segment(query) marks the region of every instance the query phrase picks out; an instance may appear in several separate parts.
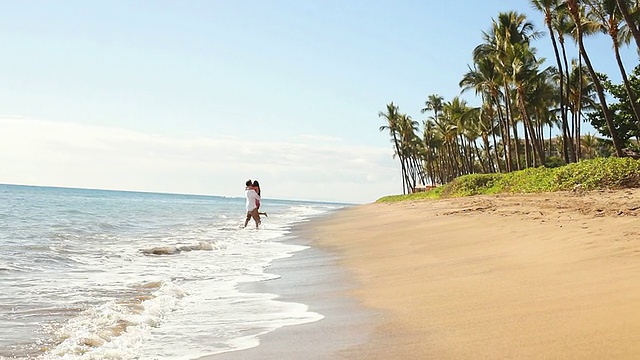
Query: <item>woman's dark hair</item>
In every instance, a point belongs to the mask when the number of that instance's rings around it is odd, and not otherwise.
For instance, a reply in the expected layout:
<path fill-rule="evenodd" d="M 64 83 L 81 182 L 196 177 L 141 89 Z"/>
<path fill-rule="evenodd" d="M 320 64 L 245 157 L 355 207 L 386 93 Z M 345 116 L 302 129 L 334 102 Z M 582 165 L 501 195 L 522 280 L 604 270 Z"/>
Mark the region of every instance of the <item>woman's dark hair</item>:
<path fill-rule="evenodd" d="M 253 184 L 253 186 L 258 188 L 257 191 L 258 195 L 260 195 L 260 186 L 258 181 L 256 180 L 254 180 L 252 186 Z"/>

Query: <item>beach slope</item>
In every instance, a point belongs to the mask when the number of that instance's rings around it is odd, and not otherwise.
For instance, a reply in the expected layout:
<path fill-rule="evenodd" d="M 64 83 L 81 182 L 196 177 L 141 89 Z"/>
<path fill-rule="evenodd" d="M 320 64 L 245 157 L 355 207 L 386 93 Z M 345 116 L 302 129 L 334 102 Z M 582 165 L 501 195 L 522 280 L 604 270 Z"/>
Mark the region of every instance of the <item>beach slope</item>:
<path fill-rule="evenodd" d="M 358 286 L 349 293 L 362 304 L 380 314 L 372 336 L 366 344 L 343 351 L 340 355 L 348 359 L 640 359 L 640 190 L 633 190 L 523 195 L 478 196 L 443 200 L 364 205 L 342 210 L 329 217 L 312 221 L 307 230 L 314 245 L 337 254 L 340 264 L 350 271 Z"/>

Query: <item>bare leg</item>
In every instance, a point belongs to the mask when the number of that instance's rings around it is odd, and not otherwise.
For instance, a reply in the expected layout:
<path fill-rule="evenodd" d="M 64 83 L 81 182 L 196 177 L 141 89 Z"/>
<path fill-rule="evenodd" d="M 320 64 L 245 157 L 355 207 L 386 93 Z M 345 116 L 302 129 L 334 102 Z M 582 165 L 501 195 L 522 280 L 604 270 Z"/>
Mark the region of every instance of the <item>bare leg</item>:
<path fill-rule="evenodd" d="M 245 223 L 244 221 L 244 226 L 245 228 L 252 217 L 251 211 L 250 213 L 249 211 L 246 216 Z"/>
<path fill-rule="evenodd" d="M 257 208 L 250 212 L 250 216 L 253 217 L 254 220 L 256 224 L 256 228 L 258 228 L 258 227 L 261 222 L 258 210 Z"/>

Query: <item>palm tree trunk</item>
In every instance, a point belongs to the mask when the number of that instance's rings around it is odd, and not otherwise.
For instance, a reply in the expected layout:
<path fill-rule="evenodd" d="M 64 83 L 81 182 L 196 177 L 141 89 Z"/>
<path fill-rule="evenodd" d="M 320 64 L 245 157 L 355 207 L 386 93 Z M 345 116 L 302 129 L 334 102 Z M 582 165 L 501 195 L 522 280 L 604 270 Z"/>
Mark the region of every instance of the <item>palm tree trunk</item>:
<path fill-rule="evenodd" d="M 513 137 L 513 142 L 515 142 L 515 146 L 512 148 L 511 130 L 513 129 L 516 130 L 515 120 L 513 116 L 512 106 L 511 101 L 510 91 L 507 84 L 505 79 L 504 87 L 505 91 L 504 95 L 505 97 L 505 109 L 506 111 L 505 116 L 507 127 L 505 128 L 508 138 L 508 142 L 507 147 L 508 151 L 507 156 L 509 157 L 512 167 L 511 171 L 513 171 L 513 165 L 514 157 L 511 150 L 515 149 L 516 170 L 521 170 L 518 151 L 519 147 L 517 143 L 517 132 L 514 132 Z"/>
<path fill-rule="evenodd" d="M 606 99 L 602 85 L 592 65 L 584 46 L 582 36 L 580 12 L 578 4 L 578 0 L 567 0 L 569 10 L 576 24 L 578 24 L 577 28 L 577 37 L 579 50 L 583 57 L 588 70 L 592 78 L 593 83 L 596 88 L 597 93 L 603 113 L 618 157 L 623 157 L 624 155 L 622 151 L 622 144 L 616 131 L 615 126 L 611 112 L 607 105 Z"/>
<path fill-rule="evenodd" d="M 623 157 L 624 155 L 622 151 L 623 146 L 616 131 L 612 114 L 607 104 L 606 99 L 602 85 L 592 65 L 582 42 L 580 39 L 579 44 L 580 50 L 583 55 L 586 66 L 590 73 L 599 98 L 601 107 L 603 111 L 617 155 L 619 157 Z"/>
<path fill-rule="evenodd" d="M 640 112 L 638 108 L 638 99 L 631 87 L 628 77 L 621 59 L 619 49 L 619 45 L 614 37 L 613 41 L 614 43 L 614 50 L 616 58 L 617 63 L 619 67 L 622 79 L 630 101 L 631 107 L 635 117 L 636 122 L 640 122 Z"/>
<path fill-rule="evenodd" d="M 561 117 L 563 129 L 566 129 L 567 125 L 567 113 L 564 98 L 565 100 L 564 89 L 564 75 L 563 68 L 557 44 L 552 25 L 551 18 L 552 13 L 550 9 L 545 13 L 545 19 L 551 40 L 558 69 L 559 79 L 559 86 L 560 96 L 559 101 Z M 568 156 L 564 159 L 568 164 Z M 566 64 L 566 57 L 565 62 Z"/>
<path fill-rule="evenodd" d="M 536 135 L 534 128 L 530 119 L 524 103 L 524 92 L 522 88 L 517 89 L 520 93 L 519 100 L 518 102 L 522 118 L 523 118 L 523 123 L 525 126 L 525 131 L 528 130 L 528 134 L 531 139 L 531 141 L 535 155 L 537 155 L 538 159 L 540 160 L 541 164 L 545 164 L 544 158 L 544 154 L 541 147 Z"/>
<path fill-rule="evenodd" d="M 498 145 L 496 136 L 495 132 L 492 132 L 492 138 L 494 146 L 494 151 L 495 161 L 497 165 L 497 172 L 502 172 L 502 166 L 500 162 L 500 159 L 498 151 Z"/>
<path fill-rule="evenodd" d="M 527 168 L 531 167 L 531 156 L 530 145 L 529 132 L 526 126 L 524 128 L 524 142 L 525 162 L 525 168 Z"/>
<path fill-rule="evenodd" d="M 503 151 L 505 159 L 505 171 L 510 172 L 512 168 L 510 160 L 508 154 L 509 154 L 508 147 L 508 137 L 509 139 L 508 130 L 508 123 L 502 110 L 502 108 L 496 96 L 496 102 L 495 100 L 498 115 L 502 141 Z M 499 160 L 499 156 L 497 147 L 495 147 L 496 158 L 498 159 L 498 164 L 500 164 Z M 495 137 L 494 135 L 494 146 L 497 146 Z"/>
<path fill-rule="evenodd" d="M 573 154 L 574 152 L 571 143 L 569 135 L 568 116 L 568 105 L 563 110 L 564 121 L 562 124 L 563 136 L 563 155 L 565 159 L 565 163 L 568 164 L 570 161 L 570 153 Z M 560 43 L 563 57 L 565 73 L 567 81 L 564 85 L 566 85 L 565 94 L 562 96 L 566 96 L 566 100 L 570 99 L 569 98 L 569 86 L 568 81 L 570 78 L 569 68 L 564 40 L 561 39 Z"/>
<path fill-rule="evenodd" d="M 628 6 L 627 1 L 623 0 L 616 0 L 617 5 L 632 33 L 634 39 L 636 43 L 638 49 L 640 49 L 640 29 L 631 15 Z"/>
<path fill-rule="evenodd" d="M 405 181 L 404 181 L 406 170 L 404 164 L 404 160 L 400 151 L 400 149 L 399 142 L 395 133 L 396 132 L 392 132 L 394 143 L 395 148 L 396 150 L 396 154 L 399 158 L 401 165 L 401 174 L 403 190 L 403 194 L 406 194 Z"/>

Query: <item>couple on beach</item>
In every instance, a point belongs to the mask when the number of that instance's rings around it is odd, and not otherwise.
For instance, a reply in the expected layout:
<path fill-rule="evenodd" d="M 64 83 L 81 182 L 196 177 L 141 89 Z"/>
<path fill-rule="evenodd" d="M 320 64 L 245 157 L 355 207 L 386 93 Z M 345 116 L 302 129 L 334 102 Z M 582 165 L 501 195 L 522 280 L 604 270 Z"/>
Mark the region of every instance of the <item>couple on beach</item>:
<path fill-rule="evenodd" d="M 246 208 L 247 212 L 246 217 L 244 224 L 245 228 L 252 217 L 255 222 L 257 228 L 261 224 L 260 215 L 268 216 L 266 212 L 259 212 L 261 196 L 260 198 L 260 186 L 258 180 L 247 180 L 245 184 Z"/>

